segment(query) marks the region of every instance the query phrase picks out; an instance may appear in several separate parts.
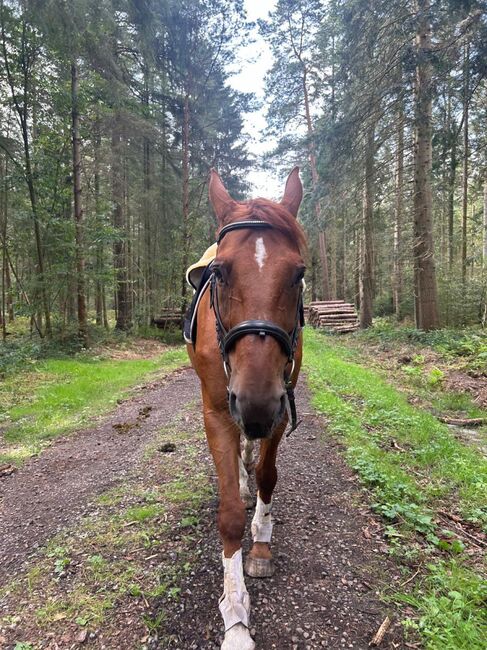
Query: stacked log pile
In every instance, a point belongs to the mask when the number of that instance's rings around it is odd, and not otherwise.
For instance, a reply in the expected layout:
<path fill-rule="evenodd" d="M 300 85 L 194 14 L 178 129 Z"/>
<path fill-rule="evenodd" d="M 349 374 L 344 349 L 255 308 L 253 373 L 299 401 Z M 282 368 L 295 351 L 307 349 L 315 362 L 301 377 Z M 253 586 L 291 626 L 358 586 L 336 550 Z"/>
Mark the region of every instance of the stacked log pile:
<path fill-rule="evenodd" d="M 359 327 L 358 315 L 353 305 L 342 300 L 335 300 L 333 301 L 319 301 L 311 302 L 307 307 L 307 322 L 314 327 L 323 328 L 330 330 L 337 333 L 348 333 L 357 330 Z"/>
<path fill-rule="evenodd" d="M 182 323 L 182 317 L 181 312 L 174 308 L 165 308 L 161 310 L 161 311 L 159 316 L 152 319 L 151 325 L 156 327 L 160 329 L 166 329 L 169 327 L 181 327 Z"/>

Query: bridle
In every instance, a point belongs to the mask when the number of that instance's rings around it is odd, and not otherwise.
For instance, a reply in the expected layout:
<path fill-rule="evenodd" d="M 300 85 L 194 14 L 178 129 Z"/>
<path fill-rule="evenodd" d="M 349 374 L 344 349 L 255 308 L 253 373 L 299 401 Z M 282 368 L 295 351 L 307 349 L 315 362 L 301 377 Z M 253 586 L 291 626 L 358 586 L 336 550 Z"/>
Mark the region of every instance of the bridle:
<path fill-rule="evenodd" d="M 288 436 L 301 424 L 297 420 L 294 391 L 291 379 L 295 364 L 295 353 L 301 329 L 304 324 L 303 295 L 302 282 L 300 285 L 294 325 L 292 331 L 288 332 L 271 321 L 263 320 L 244 320 L 228 330 L 224 325 L 221 317 L 216 276 L 213 271 L 209 279 L 210 287 L 210 305 L 214 312 L 216 321 L 216 332 L 224 369 L 227 379 L 230 379 L 231 369 L 229 361 L 229 353 L 239 339 L 250 334 L 264 338 L 268 335 L 278 341 L 287 356 L 287 363 L 284 372 L 284 381 L 286 392 L 288 414 L 290 422 L 290 428 L 286 435 Z M 275 227 L 268 222 L 256 220 L 232 222 L 220 230 L 217 241 L 218 246 L 225 235 L 234 230 L 247 229 L 267 229 Z M 290 363 L 291 371 L 287 374 L 286 369 Z"/>

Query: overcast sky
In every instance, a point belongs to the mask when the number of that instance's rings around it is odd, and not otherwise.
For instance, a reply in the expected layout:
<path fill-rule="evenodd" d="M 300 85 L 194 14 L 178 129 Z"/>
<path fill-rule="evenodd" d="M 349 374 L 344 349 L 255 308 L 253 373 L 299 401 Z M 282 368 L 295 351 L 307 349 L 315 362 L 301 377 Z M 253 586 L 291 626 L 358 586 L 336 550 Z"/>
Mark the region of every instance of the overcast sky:
<path fill-rule="evenodd" d="M 273 58 L 268 45 L 259 34 L 257 28 L 253 32 L 254 42 L 250 45 L 241 48 L 238 54 L 238 66 L 239 72 L 230 78 L 230 83 L 234 88 L 243 92 L 254 92 L 260 100 L 264 97 L 264 78 L 266 73 L 272 65 Z M 261 131 L 265 126 L 265 105 L 262 110 L 245 115 L 245 130 L 252 138 L 252 142 L 249 147 L 250 152 L 257 156 L 261 155 L 267 150 L 272 149 L 275 143 L 262 137 Z M 252 196 L 263 196 L 267 198 L 280 198 L 282 191 L 282 182 L 268 172 L 253 169 L 247 177 L 254 186 Z M 275 6 L 275 0 L 245 0 L 244 3 L 249 21 L 255 21 L 259 18 L 267 18 L 268 14 Z"/>

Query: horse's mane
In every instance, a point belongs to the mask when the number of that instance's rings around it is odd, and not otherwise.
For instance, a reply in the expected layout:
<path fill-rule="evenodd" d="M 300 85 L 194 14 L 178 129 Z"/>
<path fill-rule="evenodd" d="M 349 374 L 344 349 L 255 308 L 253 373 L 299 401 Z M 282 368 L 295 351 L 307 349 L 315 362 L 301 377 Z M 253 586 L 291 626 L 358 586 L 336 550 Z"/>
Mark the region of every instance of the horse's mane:
<path fill-rule="evenodd" d="M 235 221 L 256 220 L 265 221 L 287 236 L 289 240 L 297 245 L 301 253 L 304 253 L 306 249 L 306 237 L 303 229 L 294 216 L 282 205 L 264 198 L 259 198 L 243 202 L 234 202 L 231 210 L 225 217 L 223 225 L 227 225 Z"/>

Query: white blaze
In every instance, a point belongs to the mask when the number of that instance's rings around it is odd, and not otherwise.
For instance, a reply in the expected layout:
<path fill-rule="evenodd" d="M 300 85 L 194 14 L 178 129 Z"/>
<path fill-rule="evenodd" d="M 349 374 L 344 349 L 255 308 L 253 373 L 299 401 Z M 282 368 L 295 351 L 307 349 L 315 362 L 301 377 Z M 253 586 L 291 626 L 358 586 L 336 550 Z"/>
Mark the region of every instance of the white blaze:
<path fill-rule="evenodd" d="M 263 239 L 264 238 L 260 237 L 256 239 L 255 255 L 255 259 L 259 267 L 259 271 L 262 271 L 267 254 Z"/>

